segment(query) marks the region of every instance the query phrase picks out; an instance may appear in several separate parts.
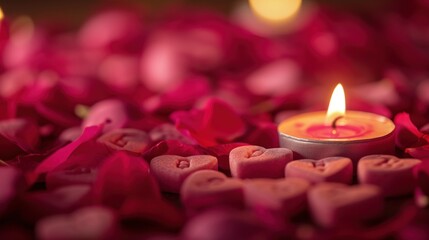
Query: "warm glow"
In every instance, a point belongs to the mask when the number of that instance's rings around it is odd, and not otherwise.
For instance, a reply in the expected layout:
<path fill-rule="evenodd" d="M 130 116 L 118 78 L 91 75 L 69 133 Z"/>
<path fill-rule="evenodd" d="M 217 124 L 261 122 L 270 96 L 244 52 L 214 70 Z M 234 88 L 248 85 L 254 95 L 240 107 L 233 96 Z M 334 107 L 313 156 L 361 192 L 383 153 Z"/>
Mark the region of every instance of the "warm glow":
<path fill-rule="evenodd" d="M 0 21 L 4 18 L 4 14 L 0 6 Z"/>
<path fill-rule="evenodd" d="M 273 22 L 280 22 L 292 17 L 299 11 L 302 1 L 303 0 L 249 0 L 250 7 L 258 16 L 268 21 Z"/>
<path fill-rule="evenodd" d="M 335 88 L 331 97 L 329 105 L 326 116 L 325 121 L 326 124 L 332 124 L 334 120 L 340 117 L 345 115 L 346 108 L 345 99 L 345 95 L 343 87 L 340 83 Z"/>

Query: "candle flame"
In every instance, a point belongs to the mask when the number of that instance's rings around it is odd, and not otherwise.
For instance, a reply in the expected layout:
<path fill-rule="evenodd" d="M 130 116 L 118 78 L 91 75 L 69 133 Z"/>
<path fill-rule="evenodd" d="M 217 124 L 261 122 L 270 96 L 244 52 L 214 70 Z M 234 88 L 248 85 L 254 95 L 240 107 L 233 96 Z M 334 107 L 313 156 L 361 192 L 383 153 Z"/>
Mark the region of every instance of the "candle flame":
<path fill-rule="evenodd" d="M 301 7 L 302 0 L 249 0 L 250 7 L 256 15 L 269 22 L 275 23 L 282 22 L 296 15 Z"/>
<path fill-rule="evenodd" d="M 325 120 L 325 123 L 330 125 L 334 123 L 334 121 L 340 117 L 344 117 L 345 115 L 346 110 L 345 95 L 343 87 L 339 82 L 335 88 L 332 94 L 327 112 Z"/>

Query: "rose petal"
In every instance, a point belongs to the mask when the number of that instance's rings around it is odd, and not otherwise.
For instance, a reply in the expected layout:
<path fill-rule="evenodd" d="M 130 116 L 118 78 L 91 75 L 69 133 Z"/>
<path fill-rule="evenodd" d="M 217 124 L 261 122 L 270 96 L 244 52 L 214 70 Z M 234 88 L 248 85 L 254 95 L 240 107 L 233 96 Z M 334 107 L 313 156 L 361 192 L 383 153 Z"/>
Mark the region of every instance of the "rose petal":
<path fill-rule="evenodd" d="M 416 180 L 417 185 L 418 187 L 422 192 L 424 194 L 427 196 L 429 196 L 429 161 L 427 160 L 423 161 L 422 162 L 422 163 L 416 166 L 413 170 L 414 177 Z"/>
<path fill-rule="evenodd" d="M 150 225 L 150 223 L 162 226 L 171 229 L 175 230 L 179 229 L 182 225 L 184 221 L 183 214 L 175 207 L 173 205 L 162 199 L 148 197 L 146 198 L 131 198 L 126 201 L 120 210 L 120 216 L 121 220 L 125 223 L 138 223 L 141 225 L 146 225 L 149 223 L 150 229 L 154 227 Z"/>
<path fill-rule="evenodd" d="M 230 141 L 242 135 L 246 130 L 244 122 L 236 112 L 226 103 L 220 100 L 214 99 L 207 100 L 207 102 L 203 110 L 192 110 L 188 112 L 174 112 L 171 116 L 175 123 L 177 128 L 186 134 L 188 134 L 198 141 L 198 143 L 204 146 L 209 146 L 224 142 Z"/>
<path fill-rule="evenodd" d="M 187 144 L 177 140 L 166 140 L 160 142 L 144 153 L 143 156 L 145 159 L 150 160 L 154 158 L 155 157 L 162 155 L 176 155 L 183 156 L 200 155 L 204 155 L 205 153 L 204 149 L 203 149 L 197 145 L 195 145 Z"/>
<path fill-rule="evenodd" d="M 410 117 L 408 113 L 400 113 L 395 116 L 394 121 L 396 128 L 396 146 L 402 149 L 409 147 L 421 146 L 421 145 L 429 143 L 429 136 L 421 133 L 411 121 Z"/>
<path fill-rule="evenodd" d="M 0 158 L 7 159 L 11 158 L 21 153 L 34 151 L 39 141 L 39 131 L 37 126 L 33 123 L 27 120 L 23 119 L 11 119 L 9 120 L 4 120 L 0 122 L 0 149 L 2 149 L 0 154 Z"/>
<path fill-rule="evenodd" d="M 99 170 L 97 178 L 93 188 L 93 196 L 95 202 L 105 204 L 114 208 L 119 208 L 130 198 L 151 198 L 160 199 L 161 197 L 160 191 L 155 179 L 150 173 L 148 164 L 144 160 L 143 158 L 130 155 L 125 152 L 119 151 L 106 160 Z"/>
<path fill-rule="evenodd" d="M 414 158 L 423 159 L 428 159 L 429 161 L 429 145 L 423 145 L 423 146 L 412 148 L 406 148 L 404 152 L 410 155 Z"/>
<path fill-rule="evenodd" d="M 229 162 L 229 153 L 235 148 L 242 146 L 249 145 L 246 143 L 231 143 L 227 144 L 224 144 L 212 146 L 208 147 L 207 150 L 208 154 L 215 156 L 218 160 L 218 165 L 221 169 L 229 171 L 230 167 Z"/>
<path fill-rule="evenodd" d="M 87 155 L 90 153 L 95 153 L 103 155 L 103 152 L 107 152 L 107 149 L 105 149 L 95 148 L 101 151 L 92 152 L 93 148 L 96 139 L 100 134 L 103 129 L 103 125 L 94 126 L 85 128 L 82 134 L 79 138 L 67 145 L 61 148 L 51 155 L 38 165 L 36 169 L 32 172 L 28 178 L 30 184 L 35 182 L 39 176 L 55 169 L 62 164 L 69 162 L 70 165 L 80 163 L 81 158 L 69 161 L 70 156 L 80 147 L 85 148 L 83 152 Z M 87 161 L 100 161 L 100 159 L 87 159 Z M 86 151 L 90 149 L 92 151 Z"/>

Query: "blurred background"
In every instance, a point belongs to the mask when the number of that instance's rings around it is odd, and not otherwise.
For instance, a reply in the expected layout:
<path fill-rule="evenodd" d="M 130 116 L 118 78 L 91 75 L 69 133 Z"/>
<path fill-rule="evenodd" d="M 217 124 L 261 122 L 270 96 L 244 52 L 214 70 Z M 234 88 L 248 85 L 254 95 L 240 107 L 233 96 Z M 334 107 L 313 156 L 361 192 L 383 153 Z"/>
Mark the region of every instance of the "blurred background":
<path fill-rule="evenodd" d="M 238 5 L 246 1 L 238 0 L 223 1 L 215 0 L 159 0 L 155 1 L 151 0 L 114 0 L 110 1 L 102 0 L 75 0 L 71 1 L 43 0 L 37 2 L 25 0 L 1 0 L 0 5 L 4 11 L 8 15 L 12 17 L 22 15 L 28 15 L 37 22 L 47 22 L 52 23 L 52 21 L 70 26 L 79 26 L 91 13 L 107 6 L 122 5 L 128 4 L 134 7 L 140 8 L 147 16 L 156 16 L 172 8 L 181 7 L 187 7 L 211 9 L 224 14 L 231 14 Z M 382 11 L 385 6 L 389 5 L 392 0 L 363 1 L 361 0 L 307 0 L 304 2 L 314 3 L 331 6 L 343 11 L 366 12 Z"/>

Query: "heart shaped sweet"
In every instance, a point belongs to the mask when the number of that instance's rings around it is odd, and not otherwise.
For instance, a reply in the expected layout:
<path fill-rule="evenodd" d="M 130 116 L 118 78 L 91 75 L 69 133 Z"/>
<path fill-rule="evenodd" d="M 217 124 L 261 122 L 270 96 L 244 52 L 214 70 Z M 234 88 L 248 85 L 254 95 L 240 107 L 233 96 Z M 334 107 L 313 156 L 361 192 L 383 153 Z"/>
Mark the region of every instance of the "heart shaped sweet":
<path fill-rule="evenodd" d="M 315 221 L 320 225 L 326 227 L 332 227 L 352 224 L 377 217 L 382 212 L 383 206 L 383 200 L 380 189 L 377 186 L 365 184 L 351 186 L 339 183 L 320 183 L 308 191 L 308 200 L 312 215 Z"/>
<path fill-rule="evenodd" d="M 135 153 L 143 153 L 150 141 L 149 137 L 146 133 L 142 131 L 137 129 L 127 128 L 122 128 L 118 129 L 115 129 L 106 133 L 96 140 L 102 143 L 111 149 L 116 150 L 124 150 L 129 151 Z"/>
<path fill-rule="evenodd" d="M 274 212 L 279 212 L 283 215 L 291 216 L 303 210 L 306 204 L 306 194 L 311 184 L 307 180 L 299 178 L 287 178 L 285 179 L 249 179 L 244 181 L 244 191 L 246 204 L 251 207 L 262 207 L 270 210 Z"/>
<path fill-rule="evenodd" d="M 97 206 L 93 206 L 80 209 L 69 215 L 56 215 L 45 218 L 39 221 L 36 226 L 36 232 L 38 239 L 44 240 L 65 239 L 112 239 L 116 228 L 116 222 L 114 214 L 107 208 Z"/>
<path fill-rule="evenodd" d="M 410 194 L 412 193 L 415 187 L 415 182 L 412 171 L 413 171 L 414 166 L 422 162 L 417 159 L 401 159 L 391 155 L 370 155 L 360 159 L 358 162 L 358 178 L 360 183 L 364 183 L 373 184 L 379 186 L 385 196 L 396 196 Z"/>
<path fill-rule="evenodd" d="M 326 182 L 337 182 L 344 183 L 348 184 L 352 182 L 353 174 L 353 165 L 351 159 L 343 157 L 331 157 L 325 158 L 319 160 L 307 159 L 296 160 L 288 163 L 285 169 L 285 177 L 296 177 L 303 178 L 313 183 Z"/>
<path fill-rule="evenodd" d="M 83 167 L 75 167 L 71 168 L 63 169 L 59 170 L 55 170 L 46 174 L 46 186 L 48 190 L 49 190 L 69 185 L 80 184 L 91 184 L 95 182 L 97 174 L 97 170 L 93 168 Z"/>
<path fill-rule="evenodd" d="M 183 182 L 189 175 L 197 171 L 205 169 L 208 170 L 218 170 L 218 162 L 216 157 L 209 155 L 197 155 L 186 157 L 175 155 L 162 155 L 152 159 L 150 163 L 150 169 L 153 174 L 157 179 L 160 186 L 163 191 L 178 193 L 179 192 Z"/>
<path fill-rule="evenodd" d="M 230 152 L 229 157 L 230 168 L 232 176 L 240 178 L 280 178 L 284 177 L 284 169 L 287 163 L 292 160 L 293 155 L 292 151 L 286 148 L 276 148 L 266 149 L 262 147 L 254 145 L 248 145 L 235 148 Z"/>
<path fill-rule="evenodd" d="M 227 177 L 223 173 L 212 170 L 201 170 L 190 175 L 184 182 L 181 188 L 181 201 L 188 210 L 196 210 L 222 205 L 243 207 L 243 184 L 241 180 Z"/>
<path fill-rule="evenodd" d="M 97 103 L 93 105 L 90 109 L 88 114 L 84 120 L 82 124 L 82 128 L 95 125 L 105 124 L 103 130 L 105 133 L 111 130 L 120 128 L 124 127 L 128 120 L 128 116 L 125 104 L 119 100 L 111 99 L 107 99 L 109 100 L 104 100 Z"/>

